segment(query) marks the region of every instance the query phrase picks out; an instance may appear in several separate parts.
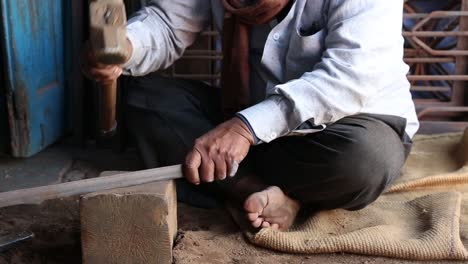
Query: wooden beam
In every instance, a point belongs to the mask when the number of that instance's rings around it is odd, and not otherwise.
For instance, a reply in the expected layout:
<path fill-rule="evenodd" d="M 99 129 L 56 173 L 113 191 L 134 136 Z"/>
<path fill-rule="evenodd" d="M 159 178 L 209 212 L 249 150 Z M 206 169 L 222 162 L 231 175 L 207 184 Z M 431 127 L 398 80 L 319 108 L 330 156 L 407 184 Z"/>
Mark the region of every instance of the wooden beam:
<path fill-rule="evenodd" d="M 89 179 L 34 188 L 17 190 L 8 192 L 0 193 L 0 208 L 10 206 L 24 204 L 39 204 L 47 200 L 67 197 L 118 188 L 134 186 L 159 181 L 178 179 L 183 177 L 181 165 L 153 169 L 133 172 L 129 172 L 113 176 Z"/>
<path fill-rule="evenodd" d="M 83 256 L 82 260 L 84 264 L 139 263 L 152 263 L 171 264 L 173 243 L 177 230 L 177 208 L 176 189 L 174 181 L 165 181 L 136 186 L 116 189 L 84 195 L 80 200 L 81 235 Z"/>

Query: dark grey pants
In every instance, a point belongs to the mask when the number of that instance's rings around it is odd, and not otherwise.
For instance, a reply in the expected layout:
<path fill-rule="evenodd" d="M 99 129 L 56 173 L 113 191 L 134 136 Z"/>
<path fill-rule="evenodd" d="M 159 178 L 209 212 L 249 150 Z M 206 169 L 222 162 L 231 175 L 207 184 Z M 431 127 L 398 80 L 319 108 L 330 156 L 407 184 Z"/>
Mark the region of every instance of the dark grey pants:
<path fill-rule="evenodd" d="M 353 210 L 362 208 L 374 201 L 394 179 L 398 177 L 411 147 L 411 141 L 405 133 L 406 119 L 394 116 L 362 114 L 344 118 L 331 125 L 325 131 L 305 136 L 282 137 L 268 144 L 262 144 L 252 148 L 245 162 L 244 170 L 248 170 L 266 184 L 278 186 L 290 196 L 313 210 L 341 208 Z M 128 103 L 126 114 L 129 129 L 133 135 L 143 160 L 148 167 L 166 166 L 181 163 L 185 160 L 185 155 L 191 148 L 195 139 L 199 137 L 223 121 L 218 90 L 200 82 L 165 78 L 153 74 L 145 77 L 127 79 Z"/>

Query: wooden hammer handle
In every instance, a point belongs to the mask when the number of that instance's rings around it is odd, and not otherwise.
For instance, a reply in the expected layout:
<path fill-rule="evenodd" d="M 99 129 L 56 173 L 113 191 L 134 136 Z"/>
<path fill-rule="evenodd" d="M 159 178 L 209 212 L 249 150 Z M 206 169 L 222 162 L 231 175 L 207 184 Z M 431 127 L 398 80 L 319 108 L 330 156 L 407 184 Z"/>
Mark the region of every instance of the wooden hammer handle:
<path fill-rule="evenodd" d="M 105 65 L 119 65 L 125 63 L 129 55 L 126 30 L 126 24 L 127 18 L 125 10 L 125 4 L 123 0 L 93 0 L 90 4 L 90 42 L 96 58 L 96 61 Z M 100 113 L 100 128 L 102 136 L 107 136 L 112 135 L 115 131 L 117 126 L 116 115 L 117 81 L 101 86 L 101 93 L 102 97 Z"/>
<path fill-rule="evenodd" d="M 115 132 L 117 126 L 116 115 L 117 86 L 117 79 L 108 84 L 102 85 L 101 90 L 101 95 L 102 100 L 101 105 L 101 131 L 102 135 L 106 136 L 111 135 Z"/>

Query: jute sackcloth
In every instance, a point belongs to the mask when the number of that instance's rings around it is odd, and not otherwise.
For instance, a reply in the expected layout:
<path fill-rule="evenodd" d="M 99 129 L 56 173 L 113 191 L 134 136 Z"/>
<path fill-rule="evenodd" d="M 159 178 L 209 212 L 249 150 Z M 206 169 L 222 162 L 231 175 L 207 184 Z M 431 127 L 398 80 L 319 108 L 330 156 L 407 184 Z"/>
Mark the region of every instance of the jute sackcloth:
<path fill-rule="evenodd" d="M 417 136 L 414 141 L 414 146 L 403 171 L 403 175 L 375 202 L 363 210 L 357 211 L 336 210 L 321 212 L 309 217 L 304 223 L 294 225 L 287 233 L 265 228 L 256 233 L 246 232 L 251 242 L 259 246 L 290 253 L 333 253 L 342 252 L 420 260 L 468 260 L 468 130 L 463 133 L 428 136 Z"/>

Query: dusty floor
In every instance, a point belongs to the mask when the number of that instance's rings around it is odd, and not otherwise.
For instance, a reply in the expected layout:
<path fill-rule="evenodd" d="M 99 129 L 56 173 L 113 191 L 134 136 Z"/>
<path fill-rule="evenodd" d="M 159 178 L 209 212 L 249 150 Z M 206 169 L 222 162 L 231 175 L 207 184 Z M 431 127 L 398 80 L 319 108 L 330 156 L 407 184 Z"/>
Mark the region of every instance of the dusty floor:
<path fill-rule="evenodd" d="M 309 255 L 311 256 L 283 254 L 255 247 L 247 242 L 228 214 L 223 209 L 211 210 L 198 209 L 179 203 L 179 233 L 174 252 L 174 263 L 191 263 L 195 264 L 224 263 L 293 263 L 325 263 L 362 264 L 369 263 L 398 264 L 419 262 L 343 254 L 325 255 Z M 63 264 L 81 263 L 79 214 L 77 197 L 69 199 L 50 201 L 38 206 L 19 206 L 0 209 L 0 237 L 12 231 L 33 231 L 35 238 L 7 251 L 0 253 L 0 263 L 24 264 Z M 23 160 L 16 160 L 0 157 L 0 191 L 4 191 L 95 177 L 104 170 L 137 170 L 141 165 L 132 154 L 118 154 L 93 148 L 75 149 L 56 145 L 31 159 Z M 448 263 L 446 262 L 420 262 L 424 263 Z"/>
<path fill-rule="evenodd" d="M 98 148 L 94 145 L 90 144 L 83 148 L 74 147 L 66 143 L 59 143 L 28 159 L 15 159 L 4 156 L 0 156 L 0 192 L 46 185 L 77 180 L 97 177 L 103 171 L 113 170 L 114 171 L 129 171 L 141 169 L 144 167 L 138 159 L 134 150 L 129 150 L 124 153 L 116 153 L 111 150 Z"/>
<path fill-rule="evenodd" d="M 325 255 L 308 255 L 310 256 L 284 254 L 258 248 L 249 244 L 244 238 L 227 213 L 223 209 L 205 210 L 179 204 L 179 232 L 174 251 L 174 263 L 214 264 L 233 263 L 252 263 L 298 263 L 325 263 L 362 264 L 379 263 L 390 264 L 419 263 L 410 261 L 343 254 Z M 64 200 L 51 201 L 38 206 L 22 206 L 0 209 L 0 234 L 15 230 L 29 230 L 35 233 L 36 237 L 32 240 L 0 254 L 0 264 L 7 263 L 17 264 L 28 263 L 34 264 L 45 263 L 81 263 L 80 252 L 78 203 L 76 197 Z M 423 262 L 427 263 L 448 263 L 446 262 Z"/>

